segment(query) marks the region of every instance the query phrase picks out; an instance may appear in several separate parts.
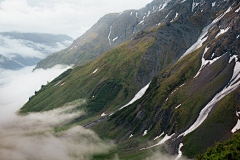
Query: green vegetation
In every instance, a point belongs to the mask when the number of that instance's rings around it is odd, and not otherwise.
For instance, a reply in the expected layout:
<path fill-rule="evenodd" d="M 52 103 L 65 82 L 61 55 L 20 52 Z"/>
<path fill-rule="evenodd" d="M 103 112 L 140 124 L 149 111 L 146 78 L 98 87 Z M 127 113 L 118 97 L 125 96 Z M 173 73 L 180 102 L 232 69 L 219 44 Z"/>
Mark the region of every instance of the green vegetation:
<path fill-rule="evenodd" d="M 214 159 L 219 160 L 239 160 L 240 158 L 240 135 L 239 133 L 235 133 L 237 134 L 234 134 L 234 137 L 227 141 L 222 143 L 219 143 L 213 148 L 210 147 L 204 154 L 200 155 L 197 156 L 196 160 L 210 160 Z"/>
<path fill-rule="evenodd" d="M 188 135 L 183 139 L 184 143 L 184 145 L 182 149 L 183 150 L 185 155 L 189 157 L 195 157 L 198 153 L 202 153 L 205 152 L 207 147 L 210 146 L 214 146 L 216 142 L 217 142 L 221 141 L 221 137 L 227 137 L 229 131 L 233 128 L 236 123 L 235 108 L 239 107 L 239 104 L 236 103 L 235 99 L 239 96 L 238 91 L 239 93 L 239 89 L 231 93 L 222 99 L 215 108 L 214 111 L 204 123 L 200 126 L 193 132 Z M 213 134 L 208 134 L 211 133 Z"/>
<path fill-rule="evenodd" d="M 143 55 L 145 54 L 148 48 L 152 46 L 154 42 L 154 38 L 145 37 L 139 41 L 139 40 L 126 43 L 110 51 L 105 53 L 102 57 L 95 61 L 82 66 L 77 67 L 72 70 L 67 71 L 55 79 L 50 83 L 42 88 L 38 93 L 37 91 L 37 96 L 33 96 L 30 101 L 29 101 L 21 108 L 20 113 L 35 112 L 50 110 L 56 108 L 63 106 L 65 103 L 73 101 L 80 98 L 90 99 L 87 107 L 87 112 L 91 112 L 93 114 L 99 114 L 105 108 L 115 109 L 119 107 L 128 101 L 140 87 L 134 85 L 134 77 L 135 77 Z M 92 72 L 98 69 L 95 74 Z M 124 91 L 125 88 L 127 88 L 128 92 Z M 96 96 L 93 99 L 92 96 Z"/>

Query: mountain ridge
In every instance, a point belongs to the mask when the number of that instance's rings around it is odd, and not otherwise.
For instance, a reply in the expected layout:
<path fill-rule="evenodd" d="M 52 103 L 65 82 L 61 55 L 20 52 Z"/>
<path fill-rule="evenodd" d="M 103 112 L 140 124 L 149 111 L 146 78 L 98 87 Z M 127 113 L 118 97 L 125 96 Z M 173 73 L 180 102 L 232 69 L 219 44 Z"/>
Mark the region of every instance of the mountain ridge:
<path fill-rule="evenodd" d="M 188 157 L 193 158 L 200 152 L 206 151 L 207 147 L 215 145 L 215 141 L 223 141 L 229 139 L 232 135 L 231 130 L 238 120 L 239 102 L 239 60 L 240 56 L 239 45 L 239 1 L 214 1 L 206 2 L 202 0 L 193 1 L 187 0 L 176 4 L 172 0 L 173 6 L 161 12 L 164 23 L 154 28 L 148 29 L 148 26 L 134 35 L 129 40 L 115 48 L 102 54 L 100 58 L 69 70 L 58 77 L 40 90 L 21 108 L 20 113 L 36 112 L 49 110 L 62 106 L 66 103 L 83 98 L 88 100 L 84 107 L 77 108 L 86 110 L 87 115 L 78 118 L 67 126 L 83 124 L 94 130 L 103 138 L 114 139 L 118 145 L 113 151 L 104 157 L 110 157 L 118 153 L 121 159 L 128 159 L 128 156 L 139 154 L 144 157 L 148 155 L 147 151 L 151 148 L 175 155 L 181 152 Z M 126 106 L 138 91 L 147 85 L 148 87 L 141 96 L 130 104 Z M 99 117 L 99 121 L 90 122 L 91 126 L 80 121 L 90 119 Z M 110 41 L 106 38 L 106 43 L 110 45 Z M 95 155 L 97 159 L 103 155 Z M 217 131 L 216 137 L 212 132 Z M 193 141 L 199 142 L 193 144 Z"/>

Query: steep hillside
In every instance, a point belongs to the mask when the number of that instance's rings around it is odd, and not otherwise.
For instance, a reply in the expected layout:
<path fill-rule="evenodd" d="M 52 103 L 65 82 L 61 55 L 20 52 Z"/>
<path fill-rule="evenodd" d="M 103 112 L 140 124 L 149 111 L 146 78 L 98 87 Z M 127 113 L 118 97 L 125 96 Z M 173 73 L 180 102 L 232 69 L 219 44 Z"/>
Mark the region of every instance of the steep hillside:
<path fill-rule="evenodd" d="M 112 157 L 117 153 L 121 159 L 143 159 L 149 156 L 149 150 L 157 150 L 181 157 L 182 153 L 188 157 L 195 157 L 198 153 L 202 153 L 210 146 L 214 146 L 215 142 L 224 141 L 232 137 L 232 130 L 236 124 L 239 117 L 240 76 L 239 21 L 240 1 L 223 0 L 207 2 L 200 0 L 186 0 L 179 3 L 173 0 L 160 5 L 168 4 L 170 8 L 165 8 L 160 11 L 150 12 L 146 19 L 142 18 L 143 22 L 137 25 L 150 21 L 134 35 L 129 40 L 113 49 L 102 54 L 100 58 L 77 67 L 70 69 L 39 90 L 20 110 L 21 114 L 44 111 L 63 106 L 65 103 L 78 101 L 80 99 L 87 99 L 86 105 L 76 108 L 86 110 L 86 115 L 78 118 L 65 126 L 57 127 L 55 131 L 66 129 L 74 125 L 82 125 L 86 127 L 90 127 L 103 138 L 114 139 L 118 146 L 106 155 L 94 155 L 95 159 L 101 159 Z M 156 24 L 151 14 L 160 16 L 161 24 Z M 153 1 L 151 5 L 158 4 L 163 1 Z M 155 27 L 151 26 L 150 23 L 155 23 Z"/>
<path fill-rule="evenodd" d="M 189 20 L 200 30 L 192 32 L 192 30 L 187 30 L 193 26 L 186 24 L 181 30 L 180 35 L 189 34 L 188 41 L 185 41 L 181 46 L 185 48 L 192 43 L 191 42 L 197 40 L 194 38 L 198 37 L 199 31 L 201 31 L 203 26 L 210 22 L 211 15 L 213 16 L 215 12 L 220 11 L 224 9 L 224 5 L 218 5 L 222 1 L 217 1 L 213 7 L 211 2 L 206 2 L 202 1 L 198 2 L 199 0 L 193 5 L 192 1 L 174 0 L 154 0 L 143 8 L 139 10 L 129 10 L 119 13 L 114 13 L 108 14 L 103 17 L 84 34 L 75 40 L 72 45 L 65 49 L 59 52 L 55 53 L 51 55 L 45 59 L 39 62 L 36 68 L 48 68 L 53 66 L 57 64 L 68 64 L 66 65 L 74 64 L 76 66 L 85 64 L 101 56 L 105 52 L 110 50 L 130 40 L 140 32 L 143 31 L 149 31 L 161 25 L 169 23 L 177 23 L 184 24 L 187 18 Z M 193 16 L 195 12 L 200 11 L 206 9 L 207 11 L 197 16 Z M 176 36 L 172 35 L 166 38 L 179 38 Z M 178 27 L 177 24 L 174 26 Z"/>

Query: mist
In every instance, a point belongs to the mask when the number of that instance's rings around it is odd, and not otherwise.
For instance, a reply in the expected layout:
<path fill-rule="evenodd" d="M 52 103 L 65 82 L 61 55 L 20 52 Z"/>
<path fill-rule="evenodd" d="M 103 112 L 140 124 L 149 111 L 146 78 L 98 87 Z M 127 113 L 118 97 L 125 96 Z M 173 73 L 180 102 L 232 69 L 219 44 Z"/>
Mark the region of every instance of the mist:
<path fill-rule="evenodd" d="M 72 120 L 80 116 L 85 114 L 84 111 L 77 111 L 72 112 L 73 109 L 87 102 L 82 99 L 66 104 L 60 108 L 49 111 L 38 113 L 32 113 L 22 116 L 16 114 L 19 109 L 27 102 L 29 97 L 34 94 L 34 92 L 40 89 L 41 85 L 45 85 L 57 76 L 70 67 L 71 66 L 64 66 L 58 65 L 48 70 L 38 69 L 32 72 L 34 66 L 24 68 L 16 71 L 10 70 L 0 70 L 0 81 L 0 159 L 4 159 L 13 160 L 18 159 L 22 160 L 33 159 L 64 159 L 62 160 L 71 159 L 90 159 L 92 154 L 105 153 L 111 149 L 114 145 L 113 143 L 107 143 L 100 139 L 93 131 L 84 128 L 80 126 L 76 126 L 68 130 L 58 132 L 54 132 L 56 127 L 60 127 L 68 123 Z"/>
<path fill-rule="evenodd" d="M 0 35 L 0 48 L 1 54 L 11 59 L 15 57 L 18 55 L 24 58 L 37 58 L 42 59 L 46 57 L 48 55 L 52 53 L 56 52 L 65 48 L 69 46 L 72 42 L 73 41 L 68 41 L 58 42 L 53 46 L 45 44 L 33 42 L 28 40 L 18 39 L 14 39 L 13 37 Z"/>

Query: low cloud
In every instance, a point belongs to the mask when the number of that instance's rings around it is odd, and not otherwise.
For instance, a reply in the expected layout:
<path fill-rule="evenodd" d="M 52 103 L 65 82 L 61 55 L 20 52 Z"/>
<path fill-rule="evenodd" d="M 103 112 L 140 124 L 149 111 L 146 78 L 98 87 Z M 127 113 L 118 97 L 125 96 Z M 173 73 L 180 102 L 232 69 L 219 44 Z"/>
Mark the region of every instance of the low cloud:
<path fill-rule="evenodd" d="M 41 85 L 46 85 L 48 80 L 49 82 L 59 75 L 64 71 L 70 67 L 68 66 L 56 65 L 56 66 L 50 69 L 38 69 L 33 72 L 31 71 L 33 70 L 35 66 L 25 67 L 19 70 L 14 71 L 12 70 L 0 70 L 0 122 L 3 122 L 15 116 L 15 112 L 23 106 L 23 104 L 27 102 L 30 96 L 34 94 L 34 92 L 39 90 L 41 87 Z"/>
<path fill-rule="evenodd" d="M 50 54 L 58 51 L 63 49 L 67 47 L 71 44 L 72 41 L 57 42 L 54 46 L 50 46 L 45 44 L 35 43 L 31 41 L 27 40 L 19 39 L 13 39 L 12 37 L 0 35 L 0 54 L 1 54 L 9 58 L 13 58 L 17 55 L 18 55 L 24 58 L 37 58 L 42 59 L 46 57 L 46 56 Z"/>
<path fill-rule="evenodd" d="M 16 115 L 16 113 L 26 101 L 34 92 L 36 90 L 40 89 L 40 86 L 50 81 L 69 67 L 59 65 L 47 70 L 38 69 L 31 73 L 33 67 L 26 67 L 20 70 L 16 71 L 7 70 L 1 71 L 0 84 L 0 143 L 0 159 L 17 160 L 27 160 L 32 159 L 41 160 L 46 159 L 53 160 L 79 159 L 81 160 L 90 159 L 92 154 L 106 153 L 114 146 L 113 143 L 107 143 L 100 139 L 97 134 L 90 130 L 79 126 L 60 132 L 55 132 L 55 127 L 60 127 L 85 114 L 83 111 L 76 111 L 75 108 L 85 103 L 85 100 L 79 100 L 66 104 L 60 108 L 49 111 L 38 113 L 33 113 L 23 116 Z"/>
<path fill-rule="evenodd" d="M 74 108 L 84 103 L 84 100 L 81 101 L 76 104 L 41 113 L 33 113 L 26 116 L 18 116 L 0 125 L 0 142 L 1 140 L 0 149 L 0 159 L 6 159 L 13 160 L 18 159 L 22 160 L 33 159 L 39 160 L 46 159 L 56 159 L 60 160 L 73 159 L 79 159 L 81 160 L 90 159 L 92 154 L 106 153 L 114 146 L 113 143 L 107 143 L 102 140 L 92 131 L 84 128 L 80 126 L 77 126 L 69 130 L 56 133 L 54 132 L 54 128 L 70 121 L 85 113 L 80 111 L 76 112 L 69 112 Z"/>

